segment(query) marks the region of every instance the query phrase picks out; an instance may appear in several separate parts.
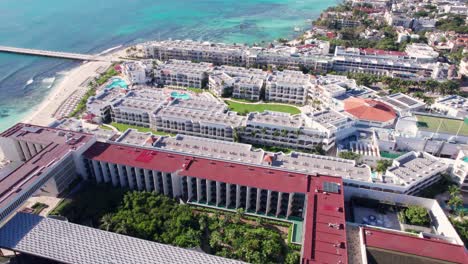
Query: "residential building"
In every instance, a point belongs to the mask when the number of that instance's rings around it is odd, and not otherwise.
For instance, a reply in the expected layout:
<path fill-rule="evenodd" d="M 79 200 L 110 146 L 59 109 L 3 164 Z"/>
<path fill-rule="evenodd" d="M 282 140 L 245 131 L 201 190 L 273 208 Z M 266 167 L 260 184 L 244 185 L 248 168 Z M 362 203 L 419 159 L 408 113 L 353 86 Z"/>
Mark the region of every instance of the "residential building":
<path fill-rule="evenodd" d="M 325 150 L 329 150 L 335 143 L 335 135 L 332 131 L 320 130 L 312 126 L 311 122 L 301 115 L 292 115 L 285 113 L 267 111 L 260 113 L 250 113 L 247 118 L 245 130 L 241 132 L 241 140 L 244 142 L 260 145 L 274 146 L 311 151 L 320 146 Z"/>
<path fill-rule="evenodd" d="M 330 58 L 324 55 L 326 49 L 321 43 L 318 48 L 302 50 L 293 47 L 283 46 L 268 48 L 240 46 L 236 45 L 218 44 L 206 42 L 168 40 L 159 42 L 151 42 L 142 44 L 144 52 L 146 58 L 156 58 L 160 60 L 169 60 L 171 59 L 213 63 L 215 65 L 227 65 L 249 67 L 266 67 L 270 65 L 286 68 L 297 69 L 301 66 L 318 71 L 326 72 L 331 69 L 332 63 Z"/>
<path fill-rule="evenodd" d="M 448 65 L 439 62 L 431 63 L 423 63 L 409 57 L 407 53 L 403 52 L 397 52 L 369 49 L 346 48 L 338 46 L 335 51 L 333 70 L 344 72 L 357 72 L 368 73 L 406 79 L 415 80 L 437 79 L 438 80 L 446 79 L 448 75 Z"/>
<path fill-rule="evenodd" d="M 451 170 L 451 174 L 456 181 L 457 181 L 461 188 L 462 193 L 464 196 L 468 196 L 468 151 L 465 149 L 461 149 L 458 153 L 455 160 Z"/>
<path fill-rule="evenodd" d="M 440 180 L 440 175 L 448 170 L 448 165 L 426 152 L 416 152 L 412 151 L 401 156 L 393 160 L 392 167 L 388 168 L 383 177 L 383 181 L 388 181 L 395 185 L 397 185 L 401 188 L 401 192 L 407 194 L 414 194 Z"/>
<path fill-rule="evenodd" d="M 468 100 L 465 98 L 458 95 L 447 95 L 447 96 L 436 99 L 436 101 L 432 106 L 433 109 L 445 115 L 452 116 L 450 117 L 466 118 L 468 115 Z"/>
<path fill-rule="evenodd" d="M 265 87 L 265 100 L 291 104 L 304 105 L 307 100 L 307 95 L 310 88 L 312 87 L 310 75 L 304 74 L 299 71 L 292 71 L 287 70 L 283 71 L 277 71 L 272 74 L 268 76 Z"/>
<path fill-rule="evenodd" d="M 424 43 L 412 43 L 408 45 L 407 45 L 405 49 L 406 54 L 408 54 L 409 58 L 414 59 L 419 62 L 436 62 L 439 56 L 438 52 L 434 51 L 434 49 L 428 45 Z"/>
<path fill-rule="evenodd" d="M 160 65 L 156 68 L 154 73 L 155 83 L 161 86 L 187 87 L 190 88 L 205 88 L 207 84 L 208 80 L 208 74 L 212 69 L 212 64 L 203 62 L 199 63 L 193 63 L 189 61 L 175 60 L 169 60 L 168 62 Z"/>
<path fill-rule="evenodd" d="M 223 65 L 225 66 L 216 67 L 212 73 L 210 73 L 209 87 L 216 95 L 225 95 L 232 94 L 232 97 L 236 98 L 252 100 L 258 101 L 260 98 L 262 88 L 263 90 L 264 82 L 267 77 L 267 73 L 259 69 L 236 67 L 229 66 Z"/>
<path fill-rule="evenodd" d="M 151 81 L 152 69 L 153 71 L 152 65 L 145 64 L 144 62 L 140 61 L 133 61 L 131 62 L 127 62 L 123 63 L 122 67 L 123 69 L 123 73 L 128 81 L 129 81 L 131 85 L 145 84 Z"/>
<path fill-rule="evenodd" d="M 402 93 L 395 93 L 397 94 L 393 94 L 380 98 L 379 100 L 392 107 L 397 112 L 399 116 L 404 116 L 416 111 L 422 111 L 425 109 L 426 105 L 423 101 Z"/>
<path fill-rule="evenodd" d="M 155 114 L 155 127 L 158 131 L 162 131 L 175 134 L 179 133 L 230 141 L 235 141 L 235 129 L 243 125 L 244 117 L 240 116 L 233 112 L 217 112 L 171 106 L 158 110 Z"/>
<path fill-rule="evenodd" d="M 463 58 L 460 63 L 459 68 L 459 72 L 461 75 L 468 76 L 468 59 L 464 58 Z"/>

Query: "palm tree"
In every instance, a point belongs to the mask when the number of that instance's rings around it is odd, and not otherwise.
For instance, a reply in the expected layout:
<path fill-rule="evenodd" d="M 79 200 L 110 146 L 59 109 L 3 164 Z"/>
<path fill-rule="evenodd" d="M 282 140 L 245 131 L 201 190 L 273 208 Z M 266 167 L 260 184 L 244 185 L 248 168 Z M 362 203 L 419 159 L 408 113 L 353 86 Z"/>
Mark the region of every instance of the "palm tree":
<path fill-rule="evenodd" d="M 108 232 L 113 224 L 113 218 L 112 220 L 113 214 L 109 213 L 107 213 L 102 217 L 100 221 L 101 223 L 100 228 L 104 229 Z"/>
<path fill-rule="evenodd" d="M 116 233 L 120 234 L 127 235 L 129 230 L 128 231 L 128 227 L 127 224 L 122 222 L 118 224 L 115 230 Z"/>
<path fill-rule="evenodd" d="M 241 218 L 243 218 L 245 214 L 245 212 L 244 208 L 238 208 L 236 211 L 237 215 Z"/>
<path fill-rule="evenodd" d="M 460 195 L 460 188 L 456 185 L 453 185 L 449 186 L 448 190 L 450 197 L 454 197 Z"/>

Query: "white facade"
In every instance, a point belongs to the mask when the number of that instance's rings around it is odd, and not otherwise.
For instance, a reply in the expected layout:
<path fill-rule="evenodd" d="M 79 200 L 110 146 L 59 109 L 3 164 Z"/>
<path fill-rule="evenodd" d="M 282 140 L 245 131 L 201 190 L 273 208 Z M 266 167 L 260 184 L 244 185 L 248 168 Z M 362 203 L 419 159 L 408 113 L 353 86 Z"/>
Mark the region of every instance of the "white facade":
<path fill-rule="evenodd" d="M 290 71 L 287 70 L 283 71 L 277 71 L 268 77 L 266 84 L 265 91 L 265 100 L 286 103 L 291 104 L 304 105 L 307 100 L 307 95 L 310 88 L 312 87 L 310 75 L 303 74 L 302 72 L 296 71 Z"/>
<path fill-rule="evenodd" d="M 433 109 L 437 111 L 442 112 L 447 115 L 453 117 L 465 118 L 468 114 L 468 101 L 466 98 L 456 95 L 449 95 L 444 97 L 443 97 L 436 100 L 436 101 L 432 106 Z"/>

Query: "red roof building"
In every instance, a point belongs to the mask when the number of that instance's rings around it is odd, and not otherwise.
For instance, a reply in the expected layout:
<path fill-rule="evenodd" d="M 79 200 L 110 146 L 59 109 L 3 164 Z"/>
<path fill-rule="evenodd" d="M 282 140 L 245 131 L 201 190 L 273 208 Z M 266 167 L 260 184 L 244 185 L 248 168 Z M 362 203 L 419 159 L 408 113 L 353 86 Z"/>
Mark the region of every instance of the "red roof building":
<path fill-rule="evenodd" d="M 416 256 L 421 262 L 419 263 L 468 263 L 468 255 L 467 251 L 463 245 L 457 245 L 443 241 L 403 234 L 400 232 L 387 231 L 366 227 L 362 229 L 364 243 L 368 251 L 373 255 L 372 250 L 381 251 L 385 253 L 374 254 L 381 257 L 389 256 L 387 254 L 393 255 L 393 260 L 398 264 L 397 256 L 399 255 L 403 258 L 408 258 L 408 256 Z M 439 260 L 440 262 L 434 261 Z"/>
<path fill-rule="evenodd" d="M 347 113 L 351 115 L 357 119 L 362 123 L 366 125 L 384 127 L 393 124 L 397 116 L 396 112 L 393 108 L 382 102 L 371 99 L 355 98 L 354 97 L 344 100 L 344 109 Z"/>
<path fill-rule="evenodd" d="M 100 173 L 99 164 L 117 164 L 125 167 L 162 172 L 176 174 L 182 177 L 192 177 L 222 184 L 246 186 L 260 190 L 265 190 L 287 194 L 298 193 L 305 195 L 304 208 L 304 223 L 302 264 L 319 263 L 347 263 L 347 253 L 344 204 L 344 198 L 342 188 L 342 179 L 338 177 L 325 176 L 319 175 L 314 176 L 301 173 L 295 173 L 265 166 L 238 163 L 184 155 L 158 150 L 151 150 L 115 144 L 97 142 L 83 154 L 91 162 L 96 174 Z M 329 184 L 338 187 L 332 192 L 328 190 Z"/>

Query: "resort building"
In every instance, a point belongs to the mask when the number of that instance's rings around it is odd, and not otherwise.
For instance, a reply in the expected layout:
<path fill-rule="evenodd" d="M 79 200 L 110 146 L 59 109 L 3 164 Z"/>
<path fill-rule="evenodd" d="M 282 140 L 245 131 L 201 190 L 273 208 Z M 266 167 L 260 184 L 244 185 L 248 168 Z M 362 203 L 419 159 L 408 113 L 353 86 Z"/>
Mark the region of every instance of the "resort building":
<path fill-rule="evenodd" d="M 217 67 L 209 74 L 209 89 L 219 96 L 232 94 L 232 98 L 236 98 L 259 101 L 264 84 L 264 82 L 267 77 L 267 72 L 263 71 L 260 69 L 236 67 L 223 65 L 224 66 Z"/>
<path fill-rule="evenodd" d="M 416 152 L 412 151 L 401 156 L 393 160 L 393 164 L 385 173 L 382 180 L 397 185 L 402 189 L 401 193 L 410 194 L 414 194 L 440 180 L 440 175 L 448 170 L 448 165 L 444 163 L 437 158 L 425 152 Z"/>
<path fill-rule="evenodd" d="M 212 63 L 215 65 L 226 65 L 248 67 L 266 67 L 269 65 L 293 69 L 297 69 L 301 66 L 315 70 L 325 72 L 331 69 L 332 65 L 329 57 L 323 54 L 326 49 L 322 47 L 317 49 L 301 50 L 292 47 L 284 46 L 280 46 L 271 48 L 251 47 L 245 46 L 193 41 L 189 40 L 184 41 L 176 40 L 168 40 L 159 42 L 150 42 L 142 44 L 145 57 L 158 59 L 164 61 L 172 59 Z"/>
<path fill-rule="evenodd" d="M 411 59 L 406 52 L 389 51 L 370 49 L 348 48 L 337 46 L 335 51 L 335 55 L 333 58 L 333 70 L 341 72 L 359 72 L 413 80 L 421 80 L 434 79 L 439 80 L 446 79 L 448 74 L 448 65 L 439 62 L 429 63 L 420 62 L 415 59 Z"/>
<path fill-rule="evenodd" d="M 232 77 L 221 71 L 214 71 L 209 74 L 208 81 L 208 88 L 211 92 L 217 96 L 222 97 L 228 97 L 232 92 L 232 82 L 233 84 L 234 80 Z"/>
<path fill-rule="evenodd" d="M 193 63 L 190 61 L 175 60 L 171 60 L 166 63 L 160 65 L 155 69 L 154 74 L 155 83 L 160 86 L 172 86 L 176 87 L 197 88 L 205 88 L 208 81 L 208 74 L 212 69 L 212 64 L 208 63 Z"/>
<path fill-rule="evenodd" d="M 249 53 L 246 53 L 247 47 L 238 45 L 232 45 L 217 43 L 202 42 L 187 40 L 182 41 L 180 40 L 164 40 L 166 41 L 154 42 L 150 42 L 142 44 L 145 56 L 145 57 L 158 59 L 161 61 L 165 61 L 174 59 L 177 60 L 187 60 L 191 61 L 212 63 L 215 65 L 222 65 L 245 66 L 247 60 L 246 55 Z"/>
<path fill-rule="evenodd" d="M 330 149 L 334 144 L 334 134 L 329 134 L 325 131 L 320 131 L 311 127 L 311 123 L 307 124 L 306 119 L 301 115 L 292 115 L 285 113 L 266 111 L 261 113 L 250 113 L 247 118 L 245 129 L 241 132 L 241 140 L 244 142 L 260 145 L 274 146 L 312 151 L 319 146 L 326 150 Z"/>
<path fill-rule="evenodd" d="M 397 112 L 399 116 L 403 116 L 408 115 L 412 112 L 422 111 L 425 109 L 426 105 L 423 101 L 420 100 L 407 95 L 402 93 L 395 93 L 397 94 L 393 94 L 380 98 L 379 100 L 390 106 Z"/>
<path fill-rule="evenodd" d="M 318 77 L 312 89 L 309 90 L 308 98 L 314 102 L 320 102 L 321 107 L 330 108 L 341 112 L 344 108 L 344 100 L 353 97 L 364 98 L 364 99 L 376 97 L 376 92 L 364 86 L 359 86 L 354 79 L 349 79 L 345 76 L 337 75 L 323 75 Z"/>
<path fill-rule="evenodd" d="M 307 118 L 309 118 L 311 122 L 312 126 L 320 131 L 325 131 L 331 138 L 335 138 L 335 142 L 341 140 L 351 135 L 356 132 L 356 121 L 352 118 L 340 112 L 332 110 L 323 110 L 323 111 L 311 113 L 307 114 Z"/>
<path fill-rule="evenodd" d="M 155 117 L 155 127 L 158 131 L 162 131 L 175 134 L 179 133 L 223 140 L 234 141 L 235 137 L 235 129 L 243 124 L 244 118 L 233 112 L 226 112 L 228 113 L 206 111 L 176 107 L 166 107 L 156 112 Z"/>
<path fill-rule="evenodd" d="M 450 95 L 436 99 L 435 103 L 432 106 L 433 109 L 445 115 L 451 116 L 452 117 L 465 118 L 468 114 L 468 100 L 465 98 L 458 95 Z"/>
<path fill-rule="evenodd" d="M 265 100 L 291 104 L 304 105 L 306 102 L 309 89 L 312 87 L 310 75 L 306 75 L 299 71 L 292 71 L 286 70 L 284 71 L 277 71 L 270 75 L 268 77 L 265 88 Z"/>
<path fill-rule="evenodd" d="M 461 188 L 461 190 L 464 196 L 468 196 L 468 152 L 467 150 L 468 148 L 464 148 L 459 151 L 456 157 L 453 165 L 451 171 L 451 175 L 456 179 L 459 184 Z"/>
<path fill-rule="evenodd" d="M 413 43 L 406 46 L 405 51 L 411 59 L 414 59 L 419 62 L 436 62 L 438 57 L 439 57 L 439 53 L 436 51 L 430 46 L 424 43 Z"/>
<path fill-rule="evenodd" d="M 19 252 L 27 252 L 59 261 L 70 261 L 78 258 L 85 261 L 93 259 L 94 255 L 88 253 L 102 246 L 102 241 L 120 241 L 116 245 L 112 244 L 108 249 L 114 251 L 112 262 L 131 256 L 134 263 L 185 261 L 176 256 L 191 257 L 194 263 L 214 262 L 221 263 L 235 263 L 228 260 L 170 247 L 52 219 L 45 220 L 39 217 L 21 213 L 13 217 L 9 217 L 21 204 L 50 179 L 64 175 L 70 178 L 78 174 L 86 180 L 136 190 L 152 191 L 198 205 L 208 205 L 226 210 L 245 209 L 246 213 L 299 221 L 302 225 L 302 238 L 301 263 L 355 263 L 353 259 L 379 258 L 384 250 L 387 257 L 403 259 L 411 262 L 414 258 L 440 262 L 464 263 L 467 256 L 463 243 L 436 201 L 392 193 L 354 188 L 349 185 L 349 177 L 369 177 L 369 168 L 356 166 L 354 161 L 294 152 L 288 155 L 280 153 L 274 154 L 252 149 L 249 145 L 179 135 L 175 138 L 159 137 L 133 131 L 125 133 L 115 142 L 96 142 L 92 135 L 22 124 L 17 124 L 0 135 L 1 148 L 9 159 L 26 160 L 22 166 L 2 179 L 5 190 L 0 198 L 0 216 L 2 221 L 12 221 L 0 228 L 0 246 Z M 413 204 L 428 209 L 430 228 L 417 227 L 417 235 L 409 235 L 406 230 L 415 228 L 399 221 L 395 213 Z M 135 255 L 118 253 L 122 246 L 120 242 L 127 248 L 145 248 L 152 252 L 150 256 L 146 254 Z M 63 235 L 56 230 L 65 230 L 70 237 L 62 242 L 72 244 L 57 251 L 58 245 L 50 247 Z M 73 243 L 78 243 L 79 250 L 71 250 Z M 44 147 L 38 154 L 35 145 Z M 385 218 L 380 210 L 386 210 Z M 69 184 L 63 184 L 61 190 Z"/>
<path fill-rule="evenodd" d="M 413 196 L 352 188 L 345 188 L 345 201 L 347 213 L 346 224 L 348 243 L 348 263 L 425 263 L 429 264 L 446 263 L 466 263 L 467 255 L 463 242 L 451 224 L 437 200 L 427 199 Z M 411 206 L 423 208 L 427 211 L 426 225 L 411 224 L 397 215 Z"/>
<path fill-rule="evenodd" d="M 96 142 L 95 136 L 89 134 L 45 127 L 22 124 L 18 124 L 8 129 L 0 134 L 0 146 L 4 154 L 6 159 L 19 164 L 17 168 L 2 176 L 0 188 L 0 221 L 3 221 L 11 215 L 31 196 L 38 191 L 50 196 L 56 196 L 64 191 L 78 176 L 86 173 L 82 157 L 82 154 L 92 145 Z"/>
<path fill-rule="evenodd" d="M 122 67 L 122 71 L 126 78 L 130 83 L 132 85 L 144 84 L 150 82 L 152 78 L 151 77 L 153 69 L 152 65 L 150 64 L 146 64 L 142 61 L 133 61 L 131 62 L 127 62 L 123 63 Z"/>

